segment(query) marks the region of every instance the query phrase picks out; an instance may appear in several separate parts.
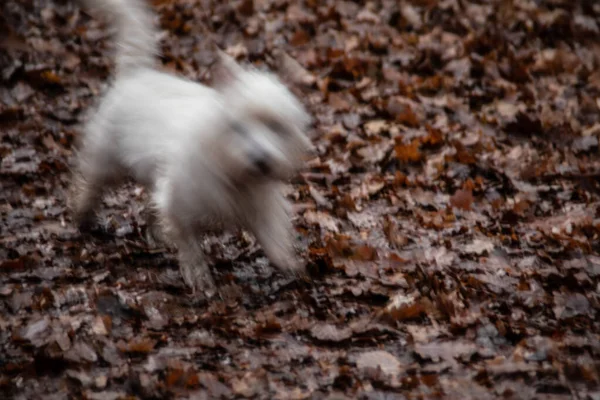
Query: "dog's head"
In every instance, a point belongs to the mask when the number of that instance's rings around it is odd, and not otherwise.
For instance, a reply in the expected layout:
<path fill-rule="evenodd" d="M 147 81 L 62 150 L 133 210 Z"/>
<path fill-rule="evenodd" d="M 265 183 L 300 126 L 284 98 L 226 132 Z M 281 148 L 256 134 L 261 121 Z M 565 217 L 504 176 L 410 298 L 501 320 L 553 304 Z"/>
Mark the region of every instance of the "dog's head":
<path fill-rule="evenodd" d="M 304 156 L 312 150 L 312 144 L 305 132 L 312 119 L 303 106 L 287 87 L 272 74 L 252 69 L 243 68 L 226 55 L 220 54 L 218 69 L 218 79 L 214 88 L 223 96 L 225 108 L 226 121 L 215 145 L 215 150 L 222 172 L 226 174 L 228 179 L 238 183 L 251 182 L 257 180 L 286 179 L 301 167 Z"/>

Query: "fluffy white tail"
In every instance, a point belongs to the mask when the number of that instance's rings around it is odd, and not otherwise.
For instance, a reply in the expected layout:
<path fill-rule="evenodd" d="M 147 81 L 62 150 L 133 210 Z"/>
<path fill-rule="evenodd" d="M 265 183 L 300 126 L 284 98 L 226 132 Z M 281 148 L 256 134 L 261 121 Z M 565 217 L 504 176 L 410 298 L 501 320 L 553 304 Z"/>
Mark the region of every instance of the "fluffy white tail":
<path fill-rule="evenodd" d="M 110 18 L 117 29 L 117 51 L 116 60 L 117 74 L 122 74 L 135 69 L 154 66 L 159 52 L 156 34 L 157 32 L 152 12 L 145 0 L 84 0 L 82 1 L 92 9 L 101 11 L 106 16 Z"/>

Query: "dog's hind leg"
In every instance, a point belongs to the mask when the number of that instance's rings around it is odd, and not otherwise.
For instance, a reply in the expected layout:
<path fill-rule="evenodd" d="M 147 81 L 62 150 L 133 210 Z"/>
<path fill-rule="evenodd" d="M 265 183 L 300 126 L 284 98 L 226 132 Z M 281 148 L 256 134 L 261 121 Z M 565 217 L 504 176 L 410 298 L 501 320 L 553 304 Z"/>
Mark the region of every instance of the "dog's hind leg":
<path fill-rule="evenodd" d="M 82 146 L 77 155 L 69 203 L 73 220 L 81 229 L 87 228 L 94 222 L 95 210 L 102 198 L 103 191 L 109 186 L 117 184 L 122 178 L 122 171 L 116 159 L 110 139 L 103 130 L 103 125 L 91 121 L 86 127 Z"/>

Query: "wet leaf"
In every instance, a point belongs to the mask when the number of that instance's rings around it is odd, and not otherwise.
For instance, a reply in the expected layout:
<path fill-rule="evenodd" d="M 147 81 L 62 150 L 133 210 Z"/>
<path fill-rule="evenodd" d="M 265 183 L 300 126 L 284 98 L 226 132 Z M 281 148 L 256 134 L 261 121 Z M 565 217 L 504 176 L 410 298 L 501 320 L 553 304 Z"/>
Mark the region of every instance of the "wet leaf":
<path fill-rule="evenodd" d="M 313 327 L 310 331 L 311 336 L 319 341 L 326 342 L 339 342 L 344 341 L 352 337 L 352 332 L 351 328 L 347 327 L 341 328 L 334 326 L 336 325 L 319 323 Z"/>

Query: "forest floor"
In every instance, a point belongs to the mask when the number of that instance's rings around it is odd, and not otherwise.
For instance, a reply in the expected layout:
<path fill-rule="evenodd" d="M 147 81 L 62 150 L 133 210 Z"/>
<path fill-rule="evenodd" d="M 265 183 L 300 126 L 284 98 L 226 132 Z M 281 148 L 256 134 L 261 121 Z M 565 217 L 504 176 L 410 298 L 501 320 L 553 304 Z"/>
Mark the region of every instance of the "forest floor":
<path fill-rule="evenodd" d="M 100 230 L 84 236 L 73 225 L 65 205 L 74 148 L 84 114 L 112 78 L 114 42 L 104 22 L 66 0 L 3 0 L 0 13 L 0 397 L 21 399 L 228 398 L 295 399 L 315 398 L 600 399 L 600 154 L 600 2 L 557 0 L 474 1 L 462 0 L 359 1 L 199 0 L 153 1 L 160 20 L 163 67 L 198 81 L 209 81 L 215 43 L 241 61 L 269 67 L 277 50 L 290 54 L 298 80 L 294 87 L 316 119 L 310 134 L 318 153 L 289 185 L 299 242 L 311 279 L 293 282 L 276 273 L 252 238 L 234 232 L 207 239 L 217 280 L 227 288 L 224 300 L 200 305 L 181 282 L 174 251 L 148 247 L 144 239 L 143 190 L 131 184 L 107 195 L 99 212 Z"/>

